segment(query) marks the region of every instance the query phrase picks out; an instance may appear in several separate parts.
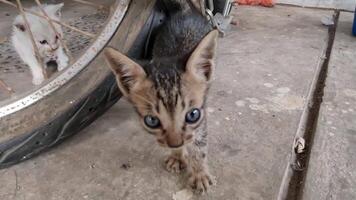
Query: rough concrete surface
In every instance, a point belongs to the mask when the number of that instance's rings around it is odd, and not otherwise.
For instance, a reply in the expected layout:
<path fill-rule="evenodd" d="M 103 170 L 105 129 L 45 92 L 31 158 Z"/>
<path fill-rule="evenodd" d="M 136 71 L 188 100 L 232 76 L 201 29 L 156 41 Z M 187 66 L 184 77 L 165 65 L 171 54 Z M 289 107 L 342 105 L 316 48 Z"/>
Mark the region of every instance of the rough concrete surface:
<path fill-rule="evenodd" d="M 277 3 L 281 3 L 306 7 L 316 7 L 332 9 L 342 9 L 352 11 L 356 10 L 355 9 L 356 2 L 353 0 L 276 0 Z"/>
<path fill-rule="evenodd" d="M 351 36 L 351 30 L 353 17 L 353 13 L 345 13 L 341 13 L 330 61 L 323 104 L 321 106 L 320 114 L 311 154 L 304 192 L 304 200 L 326 199 L 331 200 L 356 200 L 356 102 L 356 38 Z"/>
<path fill-rule="evenodd" d="M 242 199 L 265 200 L 276 198 L 304 103 L 305 96 L 326 41 L 327 29 L 321 25 L 320 20 L 324 15 L 331 15 L 333 12 L 276 6 L 275 8 L 248 7 L 233 8 L 232 14 L 236 16 L 239 22 L 226 37 L 220 40 L 218 51 L 216 73 L 208 101 L 209 151 L 209 163 L 212 175 L 216 176 L 217 183 L 208 194 L 201 197 L 194 196 L 185 188 L 186 176 L 171 174 L 164 170 L 163 161 L 168 152 L 158 146 L 154 138 L 141 129 L 133 110 L 127 102 L 122 100 L 104 115 L 78 135 L 39 157 L 0 171 L 0 199 L 39 200 L 57 199 L 76 200 L 80 199 L 161 200 L 173 199 L 180 200 L 198 199 L 231 200 Z"/>

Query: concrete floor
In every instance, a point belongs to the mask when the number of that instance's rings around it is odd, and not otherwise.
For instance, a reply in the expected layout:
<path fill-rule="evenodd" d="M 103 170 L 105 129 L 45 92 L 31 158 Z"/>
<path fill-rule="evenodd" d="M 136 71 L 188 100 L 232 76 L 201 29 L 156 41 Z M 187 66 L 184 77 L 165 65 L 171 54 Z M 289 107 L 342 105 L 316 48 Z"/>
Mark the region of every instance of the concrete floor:
<path fill-rule="evenodd" d="M 350 31 L 353 19 L 353 13 L 347 13 L 343 12 L 340 16 L 329 67 L 329 71 L 325 91 L 323 104 L 321 106 L 320 115 L 311 155 L 304 193 L 304 199 L 326 199 L 335 200 L 339 199 L 346 200 L 352 200 L 356 199 L 356 125 L 356 53 L 356 38 L 351 36 Z"/>
<path fill-rule="evenodd" d="M 346 10 L 350 11 L 354 11 L 355 10 L 356 2 L 353 0 L 276 0 L 277 3 L 281 3 L 285 4 L 309 7 L 312 7 L 317 8 L 315 7 L 324 8 L 333 8 Z"/>
<path fill-rule="evenodd" d="M 212 174 L 216 177 L 217 183 L 208 194 L 200 197 L 192 194 L 186 187 L 186 175 L 171 174 L 164 170 L 163 161 L 168 152 L 158 146 L 154 138 L 142 130 L 130 105 L 124 100 L 120 100 L 113 108 L 78 135 L 39 157 L 0 171 L 0 199 L 9 200 L 15 199 L 38 200 L 118 199 L 123 200 L 165 200 L 169 199 L 182 200 L 198 199 L 231 200 L 241 199 L 262 200 L 276 199 L 303 107 L 310 83 L 326 42 L 327 28 L 321 25 L 320 19 L 326 15 L 332 16 L 332 12 L 291 7 L 276 6 L 275 8 L 247 7 L 234 8 L 232 12 L 237 18 L 239 22 L 226 37 L 220 40 L 215 79 L 211 89 L 208 102 L 209 148 L 209 163 Z"/>

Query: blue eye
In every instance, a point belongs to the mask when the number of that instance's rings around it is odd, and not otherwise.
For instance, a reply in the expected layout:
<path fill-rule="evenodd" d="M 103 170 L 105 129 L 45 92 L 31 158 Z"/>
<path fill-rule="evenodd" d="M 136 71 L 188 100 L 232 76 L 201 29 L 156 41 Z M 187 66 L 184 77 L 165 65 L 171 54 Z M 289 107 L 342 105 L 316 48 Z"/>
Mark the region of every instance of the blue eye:
<path fill-rule="evenodd" d="M 160 125 L 160 120 L 156 117 L 149 115 L 148 115 L 144 117 L 144 121 L 145 125 L 149 127 L 150 128 L 154 129 L 159 127 Z"/>
<path fill-rule="evenodd" d="M 195 108 L 191 110 L 186 114 L 185 120 L 186 122 L 191 124 L 194 123 L 195 123 L 200 119 L 201 115 L 200 110 L 196 108 Z"/>

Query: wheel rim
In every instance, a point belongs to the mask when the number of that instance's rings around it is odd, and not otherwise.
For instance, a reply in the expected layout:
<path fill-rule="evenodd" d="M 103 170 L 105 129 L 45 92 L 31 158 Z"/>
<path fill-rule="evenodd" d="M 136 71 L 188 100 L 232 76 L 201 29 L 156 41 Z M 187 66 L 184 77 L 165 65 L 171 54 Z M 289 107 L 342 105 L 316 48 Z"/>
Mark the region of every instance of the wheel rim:
<path fill-rule="evenodd" d="M 71 80 L 87 66 L 100 52 L 110 40 L 113 35 L 119 26 L 125 14 L 129 4 L 131 0 L 121 0 L 116 3 L 116 7 L 106 25 L 96 39 L 79 58 L 77 58 L 75 62 L 57 75 L 51 79 L 49 79 L 49 82 L 41 87 L 34 90 L 29 93 L 23 95 L 17 99 L 9 102 L 5 100 L 5 101 L 0 104 L 0 119 L 8 115 L 12 114 L 25 108 L 39 101 L 52 93 L 64 85 Z"/>

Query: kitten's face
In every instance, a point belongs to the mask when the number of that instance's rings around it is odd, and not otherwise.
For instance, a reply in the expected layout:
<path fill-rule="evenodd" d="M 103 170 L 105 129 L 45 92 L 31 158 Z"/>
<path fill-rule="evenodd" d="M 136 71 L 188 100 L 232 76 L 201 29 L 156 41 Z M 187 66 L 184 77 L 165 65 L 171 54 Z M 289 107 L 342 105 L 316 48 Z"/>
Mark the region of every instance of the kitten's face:
<path fill-rule="evenodd" d="M 57 30 L 58 34 L 57 34 L 51 29 L 45 34 L 42 33 L 44 32 L 39 32 L 42 30 L 37 30 L 32 33 L 34 33 L 34 37 L 36 41 L 41 57 L 44 58 L 44 61 L 47 62 L 51 60 L 57 60 L 57 52 L 59 48 L 61 48 L 60 38 L 62 38 L 62 31 L 58 29 Z"/>
<path fill-rule="evenodd" d="M 56 30 L 55 32 L 50 25 L 47 20 L 31 14 L 26 14 L 27 19 L 29 23 L 31 32 L 32 32 L 34 39 L 39 50 L 40 55 L 44 60 L 46 62 L 57 59 L 56 51 L 60 48 L 62 48 L 60 43 L 60 39 L 62 38 L 63 33 L 60 25 L 53 23 Z M 49 5 L 44 6 L 43 8 L 50 18 L 59 21 L 61 16 L 61 9 L 64 5 L 62 2 L 61 4 Z M 30 38 L 30 34 L 26 27 L 25 23 L 22 17 L 18 16 L 15 20 L 14 25 L 17 31 L 25 33 Z M 41 13 L 41 11 L 38 7 L 34 7 L 30 9 L 35 12 Z"/>
<path fill-rule="evenodd" d="M 170 66 L 167 64 L 155 62 L 146 66 L 152 69 L 158 69 L 150 72 L 148 76 L 138 83 L 136 87 L 131 90 L 128 96 L 130 100 L 136 109 L 143 127 L 150 133 L 156 136 L 157 142 L 162 146 L 176 148 L 192 141 L 194 137 L 195 130 L 199 127 L 203 120 L 205 113 L 204 108 L 205 98 L 208 87 L 208 82 L 199 80 L 186 72 L 181 72 L 173 70 L 175 66 L 171 66 L 171 70 L 158 70 Z"/>
<path fill-rule="evenodd" d="M 167 58 L 154 60 L 146 64 L 142 67 L 114 49 L 110 48 L 106 48 L 105 55 L 107 60 L 117 77 L 118 84 L 122 92 L 130 101 L 135 107 L 143 126 L 147 131 L 155 136 L 157 141 L 161 146 L 173 148 L 177 148 L 192 141 L 198 127 L 204 122 L 205 114 L 204 106 L 206 95 L 214 66 L 213 65 L 213 59 L 216 45 L 217 31 L 212 31 L 203 39 L 187 61 L 183 66 L 179 66 L 179 62 Z"/>

